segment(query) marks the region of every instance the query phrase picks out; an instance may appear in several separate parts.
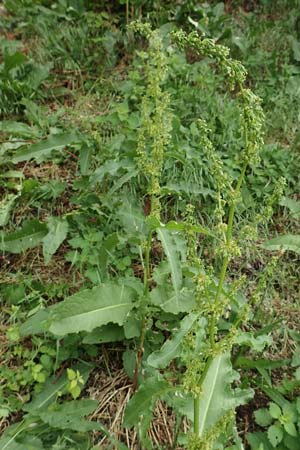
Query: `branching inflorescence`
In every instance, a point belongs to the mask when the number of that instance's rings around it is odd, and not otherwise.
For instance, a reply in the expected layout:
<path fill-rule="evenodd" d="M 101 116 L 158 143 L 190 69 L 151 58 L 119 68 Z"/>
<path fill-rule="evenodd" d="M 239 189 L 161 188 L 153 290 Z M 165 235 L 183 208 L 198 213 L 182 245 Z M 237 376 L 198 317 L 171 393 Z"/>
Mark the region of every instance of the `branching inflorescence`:
<path fill-rule="evenodd" d="M 266 273 L 250 301 L 237 304 L 236 295 L 245 281 L 243 277 L 228 286 L 225 281 L 228 267 L 233 258 L 241 255 L 242 251 L 239 245 L 240 236 L 234 237 L 234 219 L 236 207 L 241 200 L 241 190 L 248 167 L 258 163 L 259 159 L 259 151 L 263 143 L 263 133 L 264 117 L 259 98 L 245 86 L 246 70 L 240 62 L 229 57 L 229 48 L 216 44 L 213 39 L 202 38 L 195 32 L 188 34 L 182 31 L 172 32 L 173 41 L 182 51 L 189 47 L 200 57 L 208 57 L 214 61 L 214 66 L 223 73 L 229 94 L 235 98 L 240 112 L 239 126 L 242 143 L 239 157 L 240 171 L 237 181 L 226 171 L 222 159 L 216 151 L 210 138 L 211 132 L 205 120 L 198 117 L 196 121 L 200 136 L 199 147 L 207 157 L 214 180 L 216 189 L 215 227 L 213 233 L 216 242 L 214 267 L 206 267 L 205 262 L 197 256 L 197 237 L 192 230 L 195 223 L 193 206 L 188 206 L 185 218 L 186 227 L 187 255 L 194 274 L 195 294 L 196 301 L 194 311 L 201 319 L 203 340 L 200 351 L 196 336 L 197 320 L 184 339 L 186 371 L 183 380 L 183 388 L 194 396 L 194 432 L 191 436 L 189 450 L 211 450 L 218 437 L 233 419 L 233 413 L 231 408 L 207 430 L 203 432 L 200 406 L 205 378 L 213 362 L 220 356 L 230 352 L 240 329 L 251 317 L 251 301 L 254 305 L 260 297 L 261 286 L 265 286 L 265 280 L 274 266 L 274 262 L 267 268 Z M 149 42 L 148 53 L 141 54 L 145 58 L 146 88 L 141 107 L 141 124 L 138 137 L 137 156 L 139 168 L 148 180 L 148 194 L 151 199 L 151 216 L 160 221 L 160 178 L 164 161 L 164 149 L 169 144 L 171 128 L 170 97 L 162 88 L 168 69 L 161 38 L 158 31 L 153 31 L 148 24 L 135 23 L 130 27 L 145 36 Z M 218 325 L 221 318 L 226 320 L 234 302 L 236 307 L 235 318 L 226 331 L 220 331 Z M 148 265 L 152 234 L 152 230 L 145 254 L 145 258 Z M 145 295 L 149 288 L 149 271 L 146 267 Z"/>
<path fill-rule="evenodd" d="M 235 209 L 241 198 L 241 189 L 248 166 L 256 164 L 259 159 L 259 151 L 263 142 L 262 135 L 263 131 L 264 117 L 259 98 L 249 89 L 245 87 L 246 71 L 241 63 L 230 58 L 228 48 L 216 44 L 212 39 L 202 38 L 195 32 L 188 35 L 181 31 L 173 33 L 174 40 L 182 50 L 187 47 L 192 48 L 198 55 L 213 58 L 219 68 L 227 77 L 229 90 L 235 94 L 240 110 L 240 127 L 243 138 L 243 146 L 240 157 L 241 170 L 236 184 L 225 171 L 221 159 L 216 152 L 209 138 L 211 132 L 203 119 L 198 119 L 198 126 L 201 132 L 201 140 L 199 144 L 206 152 L 211 165 L 211 169 L 217 190 L 215 217 L 217 224 L 215 230 L 218 241 L 215 256 L 221 260 L 221 270 L 213 276 L 200 274 L 195 277 L 197 288 L 197 307 L 206 318 L 208 330 L 209 344 L 205 346 L 199 361 L 187 368 L 184 385 L 194 394 L 194 436 L 189 449 L 211 449 L 222 427 L 227 421 L 227 416 L 217 422 L 207 435 L 201 435 L 199 427 L 201 411 L 200 412 L 201 386 L 213 360 L 217 355 L 230 351 L 235 341 L 240 326 L 249 320 L 250 308 L 249 304 L 240 305 L 236 319 L 226 334 L 222 335 L 218 330 L 218 322 L 229 311 L 234 289 L 225 288 L 225 281 L 228 265 L 233 257 L 240 256 L 241 250 L 237 242 L 233 237 L 233 230 Z"/>

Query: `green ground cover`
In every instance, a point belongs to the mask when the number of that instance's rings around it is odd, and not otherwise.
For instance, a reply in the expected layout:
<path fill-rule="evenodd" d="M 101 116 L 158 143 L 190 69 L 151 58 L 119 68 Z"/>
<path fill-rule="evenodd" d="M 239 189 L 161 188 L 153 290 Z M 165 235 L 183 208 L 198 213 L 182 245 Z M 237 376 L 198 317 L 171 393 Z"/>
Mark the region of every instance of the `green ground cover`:
<path fill-rule="evenodd" d="M 145 450 L 299 450 L 300 426 L 300 298 L 299 281 L 300 67 L 300 1 L 192 1 L 163 2 L 135 0 L 109 2 L 82 0 L 5 0 L 0 8 L 0 266 L 1 331 L 0 404 L 0 450 L 94 450 L 98 449 Z"/>

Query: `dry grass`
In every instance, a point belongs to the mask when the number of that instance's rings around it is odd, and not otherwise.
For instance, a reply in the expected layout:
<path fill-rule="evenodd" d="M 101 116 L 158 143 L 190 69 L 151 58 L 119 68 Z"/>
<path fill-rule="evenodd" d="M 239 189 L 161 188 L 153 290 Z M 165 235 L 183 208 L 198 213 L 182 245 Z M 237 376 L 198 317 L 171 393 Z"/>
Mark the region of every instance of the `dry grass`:
<path fill-rule="evenodd" d="M 130 450 L 139 450 L 139 444 L 136 430 L 125 429 L 122 425 L 126 406 L 133 393 L 132 383 L 126 374 L 122 369 L 115 369 L 114 373 L 109 374 L 101 369 L 97 369 L 92 376 L 87 391 L 90 397 L 97 400 L 100 403 L 90 419 L 95 420 L 106 426 L 110 434 L 114 436 L 119 442 L 123 442 Z M 148 434 L 151 441 L 158 449 L 179 450 L 183 447 L 174 445 L 174 431 L 176 427 L 176 421 L 174 413 L 167 406 L 163 401 L 158 401 L 154 413 L 154 417 Z M 111 442 L 99 432 L 94 434 L 94 443 L 101 449 L 111 449 Z M 185 419 L 181 425 L 181 431 L 187 433 L 189 426 Z"/>

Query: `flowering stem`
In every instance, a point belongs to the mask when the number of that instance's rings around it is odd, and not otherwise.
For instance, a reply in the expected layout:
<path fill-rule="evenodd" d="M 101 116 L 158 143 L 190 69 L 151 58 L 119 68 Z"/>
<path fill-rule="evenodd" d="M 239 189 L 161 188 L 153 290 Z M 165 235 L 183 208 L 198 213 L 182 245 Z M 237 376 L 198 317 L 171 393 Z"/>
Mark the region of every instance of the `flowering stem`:
<path fill-rule="evenodd" d="M 248 165 L 248 161 L 245 161 L 242 167 L 242 169 L 233 194 L 233 200 L 230 206 L 228 217 L 228 222 L 226 236 L 226 243 L 228 247 L 231 240 L 233 228 L 233 223 L 235 208 L 236 203 L 235 200 L 241 188 L 245 175 L 246 170 Z M 224 256 L 223 260 L 216 294 L 215 299 L 215 303 L 216 305 L 219 301 L 222 293 L 228 266 L 230 260 L 229 256 Z M 194 397 L 194 432 L 199 438 L 200 434 L 200 397 Z M 211 349 L 212 351 L 214 349 L 216 344 L 215 339 L 215 335 L 216 317 L 213 315 L 211 318 L 209 329 L 209 337 Z M 212 362 L 213 358 L 211 355 L 207 360 L 198 385 L 202 386 L 203 382 Z"/>
<path fill-rule="evenodd" d="M 229 256 L 224 256 L 221 269 L 218 286 L 215 298 L 215 304 L 218 304 L 222 292 L 227 270 L 230 259 Z M 233 222 L 236 202 L 235 204 L 234 199 L 230 206 L 228 218 L 228 221 L 226 237 L 226 243 L 228 247 L 231 240 L 233 228 Z M 241 188 L 242 182 L 243 182 L 248 163 L 249 162 L 245 161 L 242 168 L 236 187 L 233 194 L 234 198 L 235 199 Z M 212 350 L 215 346 L 215 333 L 216 319 L 214 314 L 211 319 L 209 331 L 210 343 Z"/>
<path fill-rule="evenodd" d="M 144 345 L 146 330 L 147 319 L 146 315 L 147 313 L 144 306 L 142 306 L 142 315 L 141 332 L 139 345 L 136 358 L 136 363 L 133 378 L 133 391 L 135 391 L 137 387 L 137 382 L 144 350 Z M 147 297 L 149 291 L 150 271 L 150 255 L 152 240 L 153 231 L 151 230 L 149 233 L 145 250 L 144 267 L 144 296 Z"/>

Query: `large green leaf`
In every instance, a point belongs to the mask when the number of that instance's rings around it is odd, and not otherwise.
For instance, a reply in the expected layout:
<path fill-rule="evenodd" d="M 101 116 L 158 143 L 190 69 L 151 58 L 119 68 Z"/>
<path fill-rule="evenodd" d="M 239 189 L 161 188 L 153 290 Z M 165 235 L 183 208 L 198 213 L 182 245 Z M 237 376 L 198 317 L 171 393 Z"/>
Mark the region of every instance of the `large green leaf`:
<path fill-rule="evenodd" d="M 79 164 L 80 170 L 82 175 L 88 175 L 89 173 L 91 162 L 92 155 L 93 151 L 93 147 L 86 142 L 84 142 L 80 150 L 79 157 Z"/>
<path fill-rule="evenodd" d="M 280 205 L 285 206 L 291 211 L 293 217 L 298 218 L 300 217 L 300 202 L 296 200 L 288 198 L 289 197 L 283 197 L 283 198 L 280 203 Z"/>
<path fill-rule="evenodd" d="M 1 227 L 5 226 L 8 222 L 10 217 L 10 214 L 13 208 L 15 201 L 18 196 L 13 194 L 8 194 L 4 199 L 0 201 L 0 227 Z"/>
<path fill-rule="evenodd" d="M 181 351 L 182 343 L 184 337 L 190 330 L 197 318 L 197 314 L 191 313 L 184 318 L 180 323 L 180 328 L 176 331 L 172 337 L 165 342 L 160 350 L 154 352 L 149 356 L 147 360 L 148 364 L 153 367 L 161 369 L 166 367 L 173 359 L 179 356 Z"/>
<path fill-rule="evenodd" d="M 249 390 L 242 390 L 238 389 L 232 390 L 231 386 L 232 382 L 238 378 L 238 374 L 232 368 L 230 357 L 230 353 L 216 356 L 213 360 L 210 366 L 203 383 L 203 389 L 200 401 L 200 408 L 199 425 L 200 437 L 204 433 L 212 428 L 227 412 L 236 407 L 247 402 L 252 396 L 252 392 Z"/>
<path fill-rule="evenodd" d="M 185 287 L 176 292 L 168 286 L 158 286 L 150 292 L 150 299 L 153 304 L 160 307 L 164 311 L 168 313 L 177 314 L 181 312 L 186 312 L 190 311 L 195 304 L 195 297 L 193 291 Z"/>
<path fill-rule="evenodd" d="M 37 246 L 42 240 L 47 233 L 47 228 L 46 224 L 42 223 L 37 220 L 32 220 L 30 221 L 26 221 L 21 229 L 10 233 L 0 232 L 0 250 L 11 253 L 20 253 L 30 248 Z"/>
<path fill-rule="evenodd" d="M 171 271 L 172 282 L 176 298 L 180 296 L 180 289 L 182 285 L 182 277 L 181 262 L 179 258 L 178 251 L 175 238 L 167 229 L 161 228 L 157 228 L 157 234 L 162 244 L 165 253 L 167 258 L 170 265 Z"/>
<path fill-rule="evenodd" d="M 16 435 L 9 436 L 9 432 L 8 434 L 0 439 L 0 449 L 3 450 L 44 450 L 44 448 L 41 440 L 36 436 L 26 436 L 22 435 L 22 438 L 16 440 Z M 11 431 L 10 428 L 6 431 Z"/>
<path fill-rule="evenodd" d="M 265 242 L 261 245 L 266 249 L 269 250 L 278 251 L 283 250 L 288 251 L 292 251 L 296 253 L 300 254 L 300 235 L 282 235 Z"/>
<path fill-rule="evenodd" d="M 17 67 L 21 65 L 27 61 L 27 60 L 26 56 L 22 53 L 18 51 L 16 51 L 16 52 L 12 54 L 8 54 L 8 53 L 4 55 L 4 63 L 3 72 L 6 74 L 12 69 Z"/>
<path fill-rule="evenodd" d="M 62 133 L 64 134 L 53 135 L 42 141 L 31 146 L 27 146 L 16 152 L 12 159 L 13 164 L 32 159 L 34 159 L 39 163 L 50 156 L 54 150 L 63 150 L 66 146 L 74 143 L 79 141 L 80 137 L 73 133 Z"/>
<path fill-rule="evenodd" d="M 24 337 L 30 335 L 39 334 L 45 332 L 47 328 L 47 322 L 49 318 L 51 309 L 52 309 L 58 306 L 58 304 L 55 304 L 46 309 L 42 309 L 37 312 L 28 318 L 24 323 L 20 325 L 19 331 L 21 336 Z"/>
<path fill-rule="evenodd" d="M 43 389 L 40 393 L 34 394 L 31 402 L 24 405 L 23 410 L 33 415 L 38 413 L 37 412 L 46 408 L 53 403 L 54 403 L 61 392 L 64 392 L 69 382 L 67 375 L 67 371 L 65 371 L 59 377 L 55 375 L 47 380 L 43 387 Z M 84 383 L 86 382 L 90 373 L 93 368 L 93 366 L 82 363 L 71 367 L 76 371 L 78 370 L 83 379 Z"/>
<path fill-rule="evenodd" d="M 55 217 L 50 217 L 47 223 L 48 229 L 48 233 L 43 239 L 43 252 L 45 264 L 49 263 L 53 254 L 54 254 L 66 237 L 68 232 L 68 223 L 65 218 Z"/>
<path fill-rule="evenodd" d="M 96 328 L 91 332 L 86 335 L 83 340 L 83 344 L 97 344 L 111 342 L 123 341 L 125 338 L 124 332 L 124 328 L 112 323 L 103 326 L 99 328 Z"/>
<path fill-rule="evenodd" d="M 253 396 L 252 390 L 231 389 L 231 384 L 239 378 L 238 373 L 232 369 L 230 358 L 230 354 L 227 353 L 214 358 L 207 373 L 202 386 L 202 394 L 200 400 L 200 411 L 199 424 L 200 436 L 209 431 L 230 411 L 240 405 L 248 402 Z M 182 415 L 186 416 L 189 420 L 193 421 L 194 417 L 194 400 L 192 394 L 184 394 L 186 395 L 166 396 L 166 402 Z"/>
<path fill-rule="evenodd" d="M 83 290 L 68 298 L 63 302 L 59 304 L 51 314 L 50 321 L 50 331 L 54 334 L 61 336 L 82 331 L 91 331 L 95 328 L 111 322 L 120 325 L 124 323 L 129 312 L 134 306 L 133 301 L 136 296 L 135 291 L 127 286 L 112 283 L 108 283 L 97 286 L 92 289 Z"/>
<path fill-rule="evenodd" d="M 109 258 L 112 254 L 114 249 L 117 245 L 119 242 L 119 237 L 117 233 L 112 233 L 107 236 L 102 243 L 101 246 L 98 251 L 98 266 L 99 266 L 102 279 L 104 281 L 107 277 L 107 268 L 109 260 Z"/>
<path fill-rule="evenodd" d="M 128 197 L 123 197 L 121 206 L 118 209 L 118 217 L 125 231 L 130 235 L 134 236 L 139 239 L 146 237 L 149 232 L 148 228 L 146 224 L 146 218 L 142 210 L 141 206 L 134 203 Z"/>
<path fill-rule="evenodd" d="M 0 132 L 2 133 L 6 133 L 10 135 L 23 137 L 25 138 L 29 138 L 36 137 L 38 134 L 37 129 L 32 127 L 27 124 L 19 122 L 11 121 L 1 121 L 0 124 Z"/>
<path fill-rule="evenodd" d="M 192 232 L 206 235 L 213 236 L 213 233 L 207 228 L 200 225 L 193 225 L 183 222 L 170 221 L 164 225 L 162 225 L 162 228 L 165 228 L 169 230 L 185 232 L 188 231 L 192 231 Z"/>
<path fill-rule="evenodd" d="M 50 405 L 47 409 L 43 409 L 36 414 L 38 418 L 51 427 L 61 429 L 69 429 L 80 432 L 86 432 L 92 430 L 103 428 L 98 423 L 85 420 L 84 417 L 92 413 L 96 408 L 98 404 L 98 401 L 90 399 L 80 399 L 57 404 Z"/>

